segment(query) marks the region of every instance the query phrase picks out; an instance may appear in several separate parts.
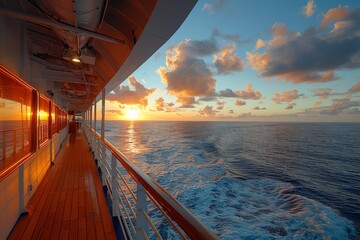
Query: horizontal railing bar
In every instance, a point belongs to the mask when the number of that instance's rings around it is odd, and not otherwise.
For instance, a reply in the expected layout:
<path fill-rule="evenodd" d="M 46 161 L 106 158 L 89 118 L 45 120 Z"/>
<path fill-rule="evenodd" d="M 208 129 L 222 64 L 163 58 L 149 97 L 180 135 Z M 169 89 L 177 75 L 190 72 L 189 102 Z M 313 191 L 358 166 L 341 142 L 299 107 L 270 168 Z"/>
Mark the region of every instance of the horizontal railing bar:
<path fill-rule="evenodd" d="M 136 231 L 135 228 L 127 211 L 126 208 L 125 203 L 124 205 L 123 201 L 118 192 L 115 193 L 118 195 L 118 200 L 119 198 L 121 203 L 123 210 L 124 208 L 125 215 L 126 215 L 129 222 L 130 226 L 135 234 Z M 136 215 L 134 218 L 135 222 L 136 220 Z M 131 207 L 130 208 L 131 210 Z"/>
<path fill-rule="evenodd" d="M 186 240 L 186 238 L 183 233 L 179 230 L 178 225 L 177 227 L 172 219 L 171 221 L 171 219 L 165 211 L 164 213 L 164 209 L 163 211 L 161 207 L 155 200 L 151 195 L 148 195 L 149 198 L 153 203 L 166 219 L 172 226 L 174 230 L 178 233 L 181 238 L 181 239 Z"/>
<path fill-rule="evenodd" d="M 123 182 L 128 189 L 130 193 L 134 199 L 136 202 L 137 200 L 137 198 L 133 192 L 131 188 L 123 177 L 119 170 L 117 168 L 116 170 L 117 172 L 121 178 Z"/>
<path fill-rule="evenodd" d="M 150 218 L 147 214 L 143 209 L 139 209 L 140 211 L 143 215 L 147 221 L 150 226 L 153 230 L 157 237 L 159 239 L 163 240 L 163 239 L 159 233 L 157 229 L 152 222 Z"/>
<path fill-rule="evenodd" d="M 133 178 L 143 186 L 150 195 L 152 195 L 169 215 L 182 229 L 191 239 L 204 239 L 208 240 L 213 239 L 220 239 L 201 222 L 186 208 L 168 193 L 156 182 L 147 175 L 138 169 L 138 167 L 130 161 L 109 142 L 101 139 L 98 133 L 94 132 L 94 130 L 87 126 L 92 133 L 100 140 L 117 159 Z"/>

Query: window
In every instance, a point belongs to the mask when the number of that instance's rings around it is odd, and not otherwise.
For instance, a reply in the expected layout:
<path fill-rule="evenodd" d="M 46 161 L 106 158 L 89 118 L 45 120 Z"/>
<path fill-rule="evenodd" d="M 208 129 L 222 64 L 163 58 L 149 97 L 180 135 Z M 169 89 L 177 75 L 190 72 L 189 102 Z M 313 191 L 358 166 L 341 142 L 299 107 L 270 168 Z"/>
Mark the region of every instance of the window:
<path fill-rule="evenodd" d="M 49 139 L 49 100 L 42 96 L 40 96 L 39 103 L 39 110 L 38 115 L 39 125 L 38 129 L 39 133 L 38 132 L 39 145 L 40 145 Z"/>
<path fill-rule="evenodd" d="M 32 89 L 25 84 L 16 76 L 0 66 L 0 170 L 11 164 L 15 161 L 31 151 L 31 135 L 30 126 L 32 115 Z"/>

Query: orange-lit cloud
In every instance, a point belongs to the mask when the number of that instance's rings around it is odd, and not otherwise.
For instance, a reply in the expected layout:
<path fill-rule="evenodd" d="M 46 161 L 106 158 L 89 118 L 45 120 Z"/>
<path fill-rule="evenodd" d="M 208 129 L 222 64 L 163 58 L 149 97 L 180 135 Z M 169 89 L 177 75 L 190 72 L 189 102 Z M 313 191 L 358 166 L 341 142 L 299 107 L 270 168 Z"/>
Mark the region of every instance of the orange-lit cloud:
<path fill-rule="evenodd" d="M 286 103 L 290 103 L 296 99 L 304 95 L 297 92 L 299 91 L 294 89 L 294 90 L 283 91 L 282 93 L 275 92 L 275 96 L 272 98 L 273 102 L 278 103 L 276 104 Z"/>
<path fill-rule="evenodd" d="M 246 102 L 242 100 L 236 100 L 235 105 L 238 106 L 242 106 L 246 105 Z"/>
<path fill-rule="evenodd" d="M 216 67 L 219 74 L 228 74 L 233 72 L 240 71 L 244 68 L 244 64 L 243 60 L 235 55 L 235 46 L 236 45 L 232 44 L 225 47 L 219 52 L 214 55 L 214 59 L 213 60 L 215 67 Z"/>
<path fill-rule="evenodd" d="M 143 86 L 140 82 L 138 82 L 134 76 L 130 76 L 128 80 L 130 86 L 135 90 L 131 90 L 129 86 L 120 86 L 114 89 L 113 92 L 115 93 L 111 93 L 107 95 L 106 100 L 111 101 L 117 102 L 121 104 L 137 105 L 138 104 L 144 107 L 146 107 L 148 103 L 148 98 L 156 89 L 154 88 L 148 89 Z"/>
<path fill-rule="evenodd" d="M 289 105 L 285 107 L 285 110 L 292 110 L 296 104 L 297 103 L 290 103 Z"/>
<path fill-rule="evenodd" d="M 305 16 L 309 17 L 313 15 L 316 7 L 316 5 L 313 0 L 309 0 L 306 5 L 303 9 L 303 12 Z"/>
<path fill-rule="evenodd" d="M 174 103 L 166 103 L 162 97 L 161 97 L 155 100 L 155 106 L 157 111 L 160 111 L 173 112 L 177 110 L 174 108 Z"/>
<path fill-rule="evenodd" d="M 266 110 L 266 107 L 262 107 L 256 106 L 252 109 L 255 110 Z"/>
<path fill-rule="evenodd" d="M 252 84 L 248 83 L 246 86 L 247 89 L 245 90 L 236 91 L 236 94 L 239 98 L 244 99 L 248 99 L 257 100 L 261 98 L 262 96 L 262 94 L 258 91 L 254 91 L 252 88 Z"/>
<path fill-rule="evenodd" d="M 106 110 L 106 112 L 120 115 L 123 115 L 123 112 L 120 110 Z"/>
<path fill-rule="evenodd" d="M 199 58 L 201 56 L 206 56 L 215 53 L 217 50 L 216 44 L 211 40 L 199 41 L 195 41 L 187 39 L 181 42 L 176 46 L 166 51 L 166 67 L 160 67 L 157 71 L 170 94 L 179 97 L 178 102 L 182 103 L 185 100 L 179 98 L 191 98 L 197 96 L 215 96 L 215 78 L 212 72 L 203 59 Z M 189 102 L 189 99 L 188 100 L 184 102 Z M 192 105 L 186 104 L 186 105 L 190 106 Z"/>
<path fill-rule="evenodd" d="M 350 88 L 349 93 L 355 93 L 360 92 L 360 80 L 359 82 L 355 84 L 355 85 Z"/>
<path fill-rule="evenodd" d="M 180 108 L 192 108 L 196 107 L 193 105 L 196 104 L 195 98 L 193 97 L 178 97 L 177 99 L 177 103 L 181 104 Z"/>
<path fill-rule="evenodd" d="M 207 106 L 209 105 L 205 106 L 202 110 L 201 108 L 198 112 L 200 115 L 211 116 L 215 115 L 217 111 L 215 109 L 214 111 L 212 106 Z"/>
<path fill-rule="evenodd" d="M 348 6 L 344 6 L 344 7 L 339 6 L 338 8 L 333 8 L 329 10 L 325 15 L 324 13 L 324 17 L 321 23 L 321 27 L 325 27 L 329 25 L 332 22 L 338 21 L 343 19 L 350 15 L 349 7 Z"/>
<path fill-rule="evenodd" d="M 261 39 L 258 39 L 256 42 L 255 50 L 257 50 L 261 48 L 266 46 L 266 42 Z"/>
<path fill-rule="evenodd" d="M 326 82 L 340 79 L 336 76 L 335 71 L 339 69 L 356 69 L 360 68 L 360 35 L 356 33 L 360 32 L 360 8 L 350 12 L 346 6 L 330 10 L 325 16 L 322 25 L 326 25 L 334 21 L 338 27 L 338 31 L 326 31 L 314 28 L 310 28 L 301 33 L 289 31 L 285 25 L 278 24 L 274 24 L 272 28 L 272 39 L 267 42 L 264 51 L 258 53 L 256 46 L 254 52 L 247 52 L 247 62 L 254 69 L 260 72 L 260 75 L 266 78 L 275 77 L 297 84 L 305 82 L 309 83 L 318 82 Z"/>
<path fill-rule="evenodd" d="M 312 108 L 306 109 L 304 113 L 307 114 L 312 114 L 331 115 L 337 115 L 341 113 L 354 114 L 360 114 L 360 112 L 356 110 L 360 105 L 360 101 L 352 101 L 350 98 L 347 97 L 340 99 L 332 99 L 332 105 L 320 107 L 315 106 Z"/>

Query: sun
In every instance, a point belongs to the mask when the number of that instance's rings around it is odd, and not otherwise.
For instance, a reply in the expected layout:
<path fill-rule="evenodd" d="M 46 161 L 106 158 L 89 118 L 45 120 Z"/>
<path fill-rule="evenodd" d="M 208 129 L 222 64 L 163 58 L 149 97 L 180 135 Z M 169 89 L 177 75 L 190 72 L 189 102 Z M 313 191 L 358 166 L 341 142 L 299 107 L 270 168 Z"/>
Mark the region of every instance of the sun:
<path fill-rule="evenodd" d="M 127 109 L 126 112 L 125 118 L 128 120 L 139 120 L 140 118 L 140 110 L 138 109 Z"/>

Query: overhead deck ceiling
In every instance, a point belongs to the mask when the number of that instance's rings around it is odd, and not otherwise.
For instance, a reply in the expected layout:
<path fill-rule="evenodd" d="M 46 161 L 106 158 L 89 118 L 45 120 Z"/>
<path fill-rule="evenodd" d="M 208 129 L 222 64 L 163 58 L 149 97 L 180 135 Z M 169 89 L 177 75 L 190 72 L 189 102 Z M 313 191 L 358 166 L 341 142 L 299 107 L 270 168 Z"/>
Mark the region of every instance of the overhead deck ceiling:
<path fill-rule="evenodd" d="M 192 9 L 196 1 L 192 0 L 178 2 L 162 0 L 67 0 L 12 0 L 0 1 L 0 13 L 12 18 L 26 21 L 26 39 L 32 68 L 39 68 L 32 75 L 34 83 L 37 78 L 47 82 L 46 87 L 39 90 L 55 96 L 67 110 L 84 111 L 89 107 L 100 92 L 106 86 L 107 93 L 120 83 L 159 48 L 178 28 Z M 71 60 L 76 57 L 81 58 L 79 63 Z M 141 38 L 144 28 L 146 33 Z"/>

